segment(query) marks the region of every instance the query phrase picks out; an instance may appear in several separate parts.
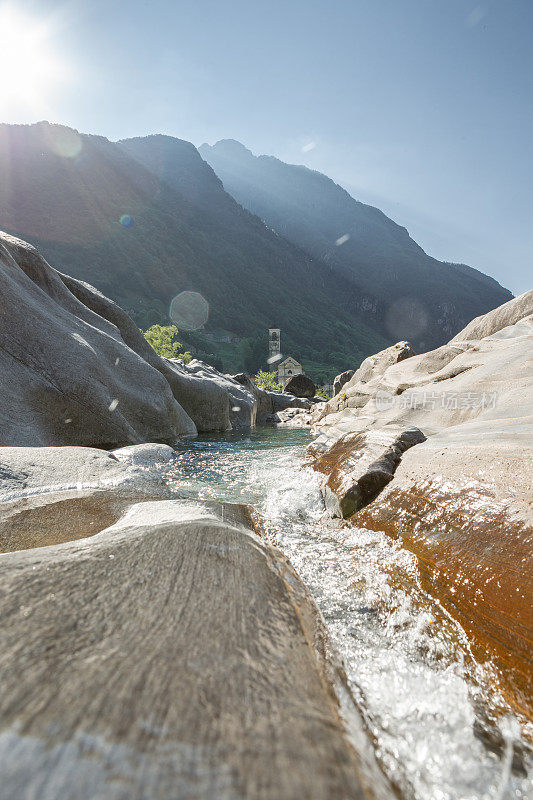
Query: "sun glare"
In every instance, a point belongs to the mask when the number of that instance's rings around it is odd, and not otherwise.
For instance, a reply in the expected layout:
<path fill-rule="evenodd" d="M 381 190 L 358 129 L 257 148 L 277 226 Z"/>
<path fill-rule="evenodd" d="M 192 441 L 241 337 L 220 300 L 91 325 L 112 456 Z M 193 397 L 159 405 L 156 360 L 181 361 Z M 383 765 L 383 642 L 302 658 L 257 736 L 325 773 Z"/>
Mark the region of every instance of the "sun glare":
<path fill-rule="evenodd" d="M 0 113 L 5 120 L 15 115 L 30 113 L 34 114 L 46 111 L 55 91 L 63 79 L 64 73 L 59 60 L 53 54 L 50 42 L 50 25 L 46 22 L 21 13 L 10 6 L 0 6 L 0 30 L 1 34 L 0 57 Z"/>

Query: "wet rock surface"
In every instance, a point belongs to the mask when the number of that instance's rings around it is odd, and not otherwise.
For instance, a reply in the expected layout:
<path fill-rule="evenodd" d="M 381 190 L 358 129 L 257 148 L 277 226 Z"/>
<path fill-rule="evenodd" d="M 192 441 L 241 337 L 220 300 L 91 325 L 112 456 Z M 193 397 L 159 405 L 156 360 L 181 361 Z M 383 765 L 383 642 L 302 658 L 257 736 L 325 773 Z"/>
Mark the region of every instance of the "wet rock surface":
<path fill-rule="evenodd" d="M 342 437 L 324 454 L 316 460 L 314 468 L 328 476 L 322 490 L 326 506 L 332 517 L 349 518 L 356 512 L 373 500 L 376 496 L 391 480 L 404 452 L 411 447 L 424 441 L 426 437 L 416 428 L 404 430 L 393 427 L 367 431 Z"/>
<path fill-rule="evenodd" d="M 530 688 L 533 672 L 533 618 L 531 612 L 533 553 L 533 497 L 530 477 L 533 473 L 533 317 L 531 311 L 533 292 L 529 292 L 470 324 L 447 345 L 416 357 L 403 342 L 395 350 L 408 355 L 391 361 L 381 354 L 361 367 L 336 398 L 329 401 L 312 427 L 317 436 L 310 449 L 319 470 L 326 474 L 324 490 L 333 513 L 339 513 L 354 465 L 372 462 L 372 444 L 394 426 L 403 430 L 417 428 L 425 438 L 400 456 L 380 490 L 369 504 L 353 503 L 344 512 L 358 526 L 385 531 L 417 555 L 425 587 L 436 596 L 468 632 L 479 659 L 492 659 L 502 689 L 515 709 L 530 715 L 533 710 Z"/>

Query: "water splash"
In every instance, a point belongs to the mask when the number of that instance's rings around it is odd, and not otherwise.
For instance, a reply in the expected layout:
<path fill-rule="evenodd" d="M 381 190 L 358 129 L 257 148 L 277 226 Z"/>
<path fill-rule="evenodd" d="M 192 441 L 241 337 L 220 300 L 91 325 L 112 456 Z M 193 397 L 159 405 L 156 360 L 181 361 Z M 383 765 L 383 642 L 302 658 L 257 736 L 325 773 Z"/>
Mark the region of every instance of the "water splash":
<path fill-rule="evenodd" d="M 323 615 L 335 645 L 344 660 L 350 684 L 377 744 L 377 754 L 386 772 L 399 787 L 403 797 L 414 800 L 524 800 L 531 796 L 532 781 L 513 770 L 513 745 L 521 736 L 515 720 L 506 739 L 505 721 L 502 731 L 505 743 L 503 758 L 486 747 L 476 733 L 477 707 L 491 705 L 481 673 L 478 687 L 473 683 L 467 644 L 461 631 L 418 586 L 417 559 L 383 534 L 324 520 L 318 474 L 302 465 L 308 434 L 298 429 L 262 430 L 251 433 L 209 437 L 178 445 L 179 458 L 171 481 L 185 496 L 253 503 L 261 513 L 267 538 L 287 555 L 311 591 Z"/>

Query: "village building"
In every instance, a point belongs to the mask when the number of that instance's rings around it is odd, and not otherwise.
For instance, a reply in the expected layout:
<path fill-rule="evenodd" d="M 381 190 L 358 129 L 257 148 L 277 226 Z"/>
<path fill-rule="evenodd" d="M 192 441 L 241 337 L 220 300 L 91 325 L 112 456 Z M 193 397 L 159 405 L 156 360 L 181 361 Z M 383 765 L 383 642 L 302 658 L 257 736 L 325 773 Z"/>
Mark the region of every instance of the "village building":
<path fill-rule="evenodd" d="M 269 348 L 268 367 L 269 371 L 273 371 L 277 369 L 279 383 L 284 384 L 286 380 L 295 375 L 305 374 L 301 364 L 291 356 L 286 356 L 284 359 L 281 352 L 280 329 L 272 326 L 269 330 Z"/>
<path fill-rule="evenodd" d="M 293 358 L 289 356 L 280 363 L 278 367 L 278 379 L 279 383 L 284 384 L 286 380 L 295 375 L 304 374 L 301 364 Z"/>

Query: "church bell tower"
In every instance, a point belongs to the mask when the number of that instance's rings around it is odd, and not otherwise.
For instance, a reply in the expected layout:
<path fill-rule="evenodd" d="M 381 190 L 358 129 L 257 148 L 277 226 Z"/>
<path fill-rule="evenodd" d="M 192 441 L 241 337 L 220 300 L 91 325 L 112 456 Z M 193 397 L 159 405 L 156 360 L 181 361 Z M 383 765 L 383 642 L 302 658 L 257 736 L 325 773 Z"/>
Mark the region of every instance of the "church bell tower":
<path fill-rule="evenodd" d="M 269 328 L 269 346 L 268 361 L 269 365 L 273 364 L 281 354 L 280 343 L 280 328 Z"/>

